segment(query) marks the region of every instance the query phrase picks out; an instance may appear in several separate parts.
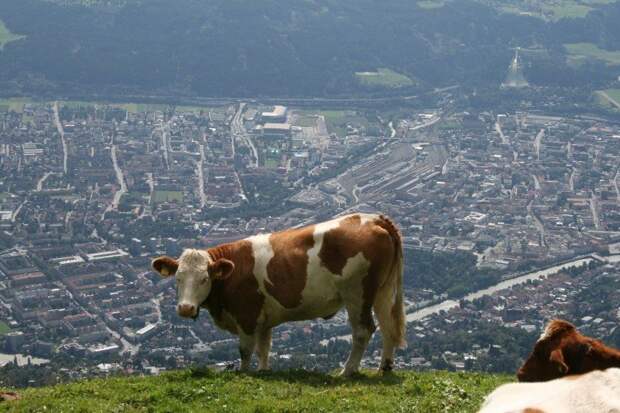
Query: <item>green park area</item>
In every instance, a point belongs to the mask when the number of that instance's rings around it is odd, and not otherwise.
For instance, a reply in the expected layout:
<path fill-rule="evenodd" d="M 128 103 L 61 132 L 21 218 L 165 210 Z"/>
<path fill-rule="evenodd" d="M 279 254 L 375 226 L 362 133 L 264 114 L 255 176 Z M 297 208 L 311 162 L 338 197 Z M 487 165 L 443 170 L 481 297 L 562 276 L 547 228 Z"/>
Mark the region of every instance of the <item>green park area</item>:
<path fill-rule="evenodd" d="M 371 87 L 398 88 L 406 87 L 415 85 L 415 82 L 407 76 L 399 73 L 387 68 L 381 68 L 376 71 L 368 72 L 356 72 L 355 75 L 357 79 L 362 85 Z"/>
<path fill-rule="evenodd" d="M 597 60 L 605 62 L 609 65 L 620 65 L 620 51 L 611 51 L 599 48 L 598 46 L 592 43 L 572 43 L 568 44 L 563 44 L 568 54 L 569 60 L 570 63 L 578 65 L 589 60 Z"/>
<path fill-rule="evenodd" d="M 173 202 L 183 202 L 183 191 L 170 191 L 158 190 L 153 192 L 152 200 L 154 203 Z"/>

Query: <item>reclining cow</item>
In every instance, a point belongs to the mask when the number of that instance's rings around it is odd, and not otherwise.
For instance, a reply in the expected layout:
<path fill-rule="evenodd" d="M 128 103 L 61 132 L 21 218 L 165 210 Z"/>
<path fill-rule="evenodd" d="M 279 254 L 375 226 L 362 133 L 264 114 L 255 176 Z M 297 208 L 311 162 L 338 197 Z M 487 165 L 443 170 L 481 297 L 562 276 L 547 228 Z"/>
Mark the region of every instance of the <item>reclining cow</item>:
<path fill-rule="evenodd" d="M 531 383 L 511 383 L 500 386 L 487 397 L 479 413 L 542 413 L 561 412 L 582 413 L 605 412 L 620 412 L 620 369 L 612 368 L 603 371 L 595 371 L 582 375 L 569 376 L 545 382 Z"/>
<path fill-rule="evenodd" d="M 164 277 L 176 275 L 177 297 L 177 312 L 181 317 L 197 318 L 201 307 L 207 308 L 217 326 L 238 335 L 242 371 L 249 368 L 252 355 L 256 349 L 259 369 L 268 369 L 272 328 L 287 321 L 304 320 L 321 317 L 327 319 L 344 307 L 347 311 L 352 329 L 352 350 L 341 374 L 347 376 L 357 372 L 360 362 L 375 328 L 373 311 L 382 332 L 383 348 L 380 370 L 392 370 L 394 349 L 405 345 L 405 323 L 402 286 L 403 258 L 400 234 L 394 224 L 385 216 L 370 214 L 354 214 L 311 226 L 269 234 L 262 234 L 205 250 L 186 249 L 178 260 L 168 257 L 159 257 L 152 262 L 153 268 Z"/>
<path fill-rule="evenodd" d="M 604 345 L 601 341 L 581 335 L 571 323 L 561 320 L 553 320 L 547 326 L 544 332 L 535 345 L 534 350 L 517 373 L 519 381 L 529 382 L 550 380 L 567 375 L 582 374 L 595 370 L 602 370 L 612 367 L 620 367 L 620 351 Z"/>

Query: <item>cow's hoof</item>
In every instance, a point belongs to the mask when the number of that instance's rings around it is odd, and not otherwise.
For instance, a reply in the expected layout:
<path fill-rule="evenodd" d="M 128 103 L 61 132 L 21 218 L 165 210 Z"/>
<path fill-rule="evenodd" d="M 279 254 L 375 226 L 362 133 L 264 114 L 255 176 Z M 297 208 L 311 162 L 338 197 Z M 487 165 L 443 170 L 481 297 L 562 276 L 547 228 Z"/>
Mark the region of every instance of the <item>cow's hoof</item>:
<path fill-rule="evenodd" d="M 384 374 L 388 374 L 392 372 L 393 370 L 393 361 L 391 360 L 385 360 L 379 369 L 380 373 Z"/>
<path fill-rule="evenodd" d="M 356 370 L 351 370 L 343 369 L 339 374 L 340 377 L 351 378 L 359 375 L 359 372 Z"/>

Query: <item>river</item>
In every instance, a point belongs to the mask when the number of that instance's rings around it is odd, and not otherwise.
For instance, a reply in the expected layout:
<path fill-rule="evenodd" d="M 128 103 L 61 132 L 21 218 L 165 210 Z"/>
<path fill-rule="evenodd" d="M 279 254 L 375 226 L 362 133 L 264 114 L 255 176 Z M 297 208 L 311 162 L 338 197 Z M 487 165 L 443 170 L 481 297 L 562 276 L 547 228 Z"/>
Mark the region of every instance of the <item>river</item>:
<path fill-rule="evenodd" d="M 589 257 L 577 259 L 541 270 L 538 270 L 515 277 L 498 283 L 492 286 L 469 294 L 462 299 L 468 301 L 472 301 L 480 298 L 486 295 L 491 295 L 499 291 L 504 290 L 525 282 L 539 279 L 543 277 L 555 274 L 564 269 L 578 266 L 592 262 L 595 258 Z M 418 321 L 430 315 L 456 308 L 459 304 L 459 300 L 447 300 L 436 304 L 407 314 L 407 322 Z"/>

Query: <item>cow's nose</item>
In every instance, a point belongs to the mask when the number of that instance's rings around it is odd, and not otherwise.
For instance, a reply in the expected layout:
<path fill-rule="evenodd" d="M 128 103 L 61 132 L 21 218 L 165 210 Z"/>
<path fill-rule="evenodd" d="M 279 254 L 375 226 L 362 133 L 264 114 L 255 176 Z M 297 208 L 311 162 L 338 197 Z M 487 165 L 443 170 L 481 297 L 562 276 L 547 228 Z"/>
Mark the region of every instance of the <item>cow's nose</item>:
<path fill-rule="evenodd" d="M 196 313 L 196 306 L 189 304 L 179 304 L 177 308 L 177 310 L 178 314 L 182 317 L 194 317 Z"/>

